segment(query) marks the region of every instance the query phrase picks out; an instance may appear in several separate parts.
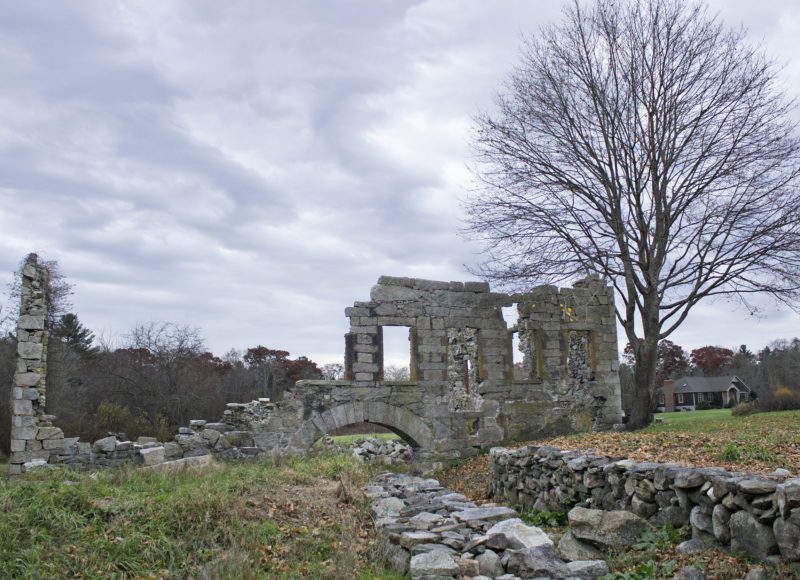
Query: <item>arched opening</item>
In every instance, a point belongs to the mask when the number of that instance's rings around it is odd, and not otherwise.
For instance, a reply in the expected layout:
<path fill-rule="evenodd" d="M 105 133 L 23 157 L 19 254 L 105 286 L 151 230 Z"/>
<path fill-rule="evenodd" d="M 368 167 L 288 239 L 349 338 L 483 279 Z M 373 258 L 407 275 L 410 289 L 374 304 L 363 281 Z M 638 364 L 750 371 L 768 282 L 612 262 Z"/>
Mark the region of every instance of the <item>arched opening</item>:
<path fill-rule="evenodd" d="M 378 401 L 352 401 L 314 414 L 307 419 L 295 436 L 298 442 L 304 441 L 306 446 L 311 446 L 314 442 L 336 430 L 357 423 L 373 424 L 387 429 L 409 444 L 413 450 L 430 448 L 433 443 L 433 434 L 429 426 L 407 408 L 399 407 Z"/>

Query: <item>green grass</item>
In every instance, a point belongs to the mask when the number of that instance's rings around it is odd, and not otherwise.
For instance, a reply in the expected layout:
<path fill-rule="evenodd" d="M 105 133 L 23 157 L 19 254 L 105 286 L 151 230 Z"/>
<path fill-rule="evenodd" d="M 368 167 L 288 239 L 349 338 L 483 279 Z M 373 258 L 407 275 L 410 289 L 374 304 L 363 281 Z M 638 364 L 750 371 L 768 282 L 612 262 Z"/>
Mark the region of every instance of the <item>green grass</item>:
<path fill-rule="evenodd" d="M 371 553 L 367 504 L 359 492 L 369 475 L 353 459 L 340 455 L 254 464 L 221 464 L 205 471 L 170 474 L 143 473 L 132 468 L 88 474 L 58 468 L 0 482 L 0 578 L 304 578 L 401 578 L 382 571 L 380 556 Z"/>
<path fill-rule="evenodd" d="M 650 432 L 690 431 L 699 429 L 705 432 L 720 430 L 725 430 L 732 420 L 737 420 L 731 414 L 730 409 L 713 409 L 709 410 L 703 410 L 683 412 L 661 413 L 655 414 L 656 418 L 661 418 L 665 420 L 665 423 L 655 423 L 650 425 L 645 431 Z"/>
<path fill-rule="evenodd" d="M 348 435 L 334 436 L 333 440 L 335 444 L 349 445 L 358 439 L 376 438 L 385 441 L 391 440 L 400 438 L 395 433 L 375 433 L 373 434 L 364 434 Z"/>

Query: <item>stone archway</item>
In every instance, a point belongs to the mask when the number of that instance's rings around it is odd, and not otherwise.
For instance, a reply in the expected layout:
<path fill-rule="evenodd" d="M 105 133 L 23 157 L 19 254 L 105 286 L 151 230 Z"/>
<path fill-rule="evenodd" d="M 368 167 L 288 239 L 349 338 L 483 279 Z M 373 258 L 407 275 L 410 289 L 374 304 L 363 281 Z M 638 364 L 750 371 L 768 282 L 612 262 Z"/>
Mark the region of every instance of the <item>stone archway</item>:
<path fill-rule="evenodd" d="M 430 428 L 418 417 L 404 408 L 377 401 L 364 402 L 360 401 L 355 401 L 342 404 L 324 411 L 316 413 L 304 422 L 297 435 L 300 440 L 308 446 L 321 437 L 338 428 L 355 423 L 364 422 L 377 424 L 386 427 L 401 437 L 414 449 L 425 449 L 430 448 L 433 442 L 433 434 Z"/>

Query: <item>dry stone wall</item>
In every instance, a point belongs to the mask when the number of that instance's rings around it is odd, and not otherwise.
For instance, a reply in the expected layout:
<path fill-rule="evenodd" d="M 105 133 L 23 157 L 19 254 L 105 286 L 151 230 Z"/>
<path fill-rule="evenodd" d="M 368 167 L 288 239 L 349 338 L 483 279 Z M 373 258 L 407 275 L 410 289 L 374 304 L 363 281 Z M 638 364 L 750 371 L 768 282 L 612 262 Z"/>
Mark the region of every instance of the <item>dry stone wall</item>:
<path fill-rule="evenodd" d="M 575 451 L 562 451 L 550 446 L 528 446 L 513 450 L 495 447 L 490 453 L 491 479 L 490 494 L 511 503 L 542 510 L 567 511 L 576 506 L 605 510 L 627 510 L 657 526 L 668 522 L 677 527 L 691 526 L 693 538 L 707 545 L 718 545 L 747 553 L 762 560 L 778 557 L 791 562 L 800 562 L 800 478 L 787 478 L 790 473 L 782 469 L 768 476 L 728 472 L 721 468 L 696 468 L 672 464 L 644 463 Z"/>

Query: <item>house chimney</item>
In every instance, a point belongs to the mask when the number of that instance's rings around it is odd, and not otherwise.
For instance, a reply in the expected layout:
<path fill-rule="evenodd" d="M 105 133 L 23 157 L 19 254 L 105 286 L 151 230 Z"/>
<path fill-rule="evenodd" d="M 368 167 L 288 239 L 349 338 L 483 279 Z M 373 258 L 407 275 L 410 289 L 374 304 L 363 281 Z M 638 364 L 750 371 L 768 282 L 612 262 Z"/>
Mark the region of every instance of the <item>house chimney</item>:
<path fill-rule="evenodd" d="M 664 404 L 664 408 L 665 412 L 675 412 L 675 399 L 674 395 L 675 387 L 675 381 L 672 379 L 666 379 L 663 384 Z"/>

